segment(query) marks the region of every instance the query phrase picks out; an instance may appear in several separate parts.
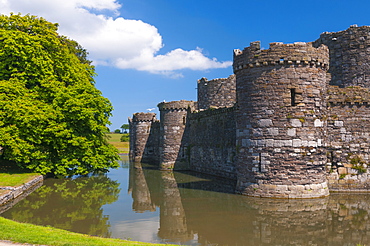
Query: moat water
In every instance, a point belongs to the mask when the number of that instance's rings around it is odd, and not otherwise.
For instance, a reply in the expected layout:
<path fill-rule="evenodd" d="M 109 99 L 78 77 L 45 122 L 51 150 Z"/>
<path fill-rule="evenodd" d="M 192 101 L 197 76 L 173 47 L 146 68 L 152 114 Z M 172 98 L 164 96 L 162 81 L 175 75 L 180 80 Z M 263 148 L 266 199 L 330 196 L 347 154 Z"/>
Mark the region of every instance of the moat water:
<path fill-rule="evenodd" d="M 76 232 L 105 237 L 110 237 L 157 243 L 174 243 L 186 245 L 341 245 L 370 245 L 370 194 L 333 194 L 329 197 L 321 199 L 297 200 L 287 200 L 252 198 L 233 194 L 234 182 L 191 172 L 161 172 L 147 165 L 133 167 L 124 156 L 120 168 L 103 175 L 93 175 L 89 177 L 78 177 L 71 179 L 47 179 L 42 186 L 16 205 L 0 215 L 17 221 L 50 226 Z"/>

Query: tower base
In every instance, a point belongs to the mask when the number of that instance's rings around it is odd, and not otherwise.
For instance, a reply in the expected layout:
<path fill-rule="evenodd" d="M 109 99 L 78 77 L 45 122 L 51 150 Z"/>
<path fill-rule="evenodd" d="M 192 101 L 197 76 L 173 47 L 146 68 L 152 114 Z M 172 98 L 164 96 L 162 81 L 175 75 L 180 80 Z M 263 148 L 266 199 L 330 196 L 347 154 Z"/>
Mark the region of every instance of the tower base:
<path fill-rule="evenodd" d="M 238 181 L 236 193 L 248 196 L 256 197 L 275 198 L 287 198 L 291 199 L 312 198 L 316 198 L 329 196 L 329 190 L 326 181 L 322 183 L 316 184 L 294 185 L 285 185 L 263 184 L 249 183 L 245 183 Z"/>

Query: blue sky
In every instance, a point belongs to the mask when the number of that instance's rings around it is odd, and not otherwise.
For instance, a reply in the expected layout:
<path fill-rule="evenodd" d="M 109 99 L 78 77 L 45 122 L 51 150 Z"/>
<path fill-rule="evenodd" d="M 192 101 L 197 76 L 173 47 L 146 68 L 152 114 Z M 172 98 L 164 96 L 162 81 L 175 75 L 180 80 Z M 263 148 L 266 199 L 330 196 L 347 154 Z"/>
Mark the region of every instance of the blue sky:
<path fill-rule="evenodd" d="M 334 32 L 344 30 L 354 23 L 360 26 L 370 25 L 370 1 L 318 0 L 307 1 L 277 0 L 238 0 L 232 1 L 218 0 L 67 0 L 0 0 L 0 12 L 7 15 L 11 12 L 41 16 L 50 21 L 59 23 L 59 32 L 77 41 L 90 52 L 90 57 L 96 66 L 96 86 L 112 103 L 114 107 L 111 130 L 119 128 L 134 112 L 146 112 L 153 107 L 158 114 L 156 105 L 163 100 L 196 100 L 196 88 L 197 80 L 203 77 L 210 79 L 228 77 L 232 72 L 233 49 L 242 49 L 254 41 L 261 40 L 263 48 L 268 48 L 270 42 L 280 42 L 289 43 L 301 41 L 308 42 L 316 40 L 323 31 Z"/>

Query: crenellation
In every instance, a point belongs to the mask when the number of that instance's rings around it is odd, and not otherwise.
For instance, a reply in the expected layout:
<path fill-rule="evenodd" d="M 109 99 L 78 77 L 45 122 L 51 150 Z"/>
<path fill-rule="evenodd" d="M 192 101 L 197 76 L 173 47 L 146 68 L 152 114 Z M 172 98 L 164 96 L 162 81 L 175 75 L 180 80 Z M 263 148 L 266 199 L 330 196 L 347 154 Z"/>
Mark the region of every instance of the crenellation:
<path fill-rule="evenodd" d="M 317 48 L 313 47 L 313 43 L 308 43 L 298 42 L 293 44 L 273 43 L 270 44 L 270 48 L 265 50 L 255 49 L 251 47 L 246 47 L 243 51 L 237 50 L 234 51 L 234 73 L 239 70 L 244 69 L 265 66 L 287 65 L 306 66 L 314 66 L 321 67 L 324 69 L 328 69 L 329 59 L 327 55 L 329 49 L 324 45 L 322 45 Z"/>
<path fill-rule="evenodd" d="M 159 165 L 161 169 L 185 168 L 236 180 L 235 192 L 249 196 L 283 198 L 312 198 L 328 196 L 330 191 L 370 191 L 370 143 L 370 27 L 351 26 L 348 30 L 338 32 L 324 33 L 314 42 L 296 42 L 288 45 L 280 42 L 271 43 L 268 49 L 263 50 L 259 41 L 250 43 L 249 47 L 234 50 L 234 74 L 227 78 L 210 80 L 202 77 L 198 82 L 198 102 L 186 101 L 163 102 L 157 105 L 161 113 L 160 122 L 155 119 L 155 115 L 143 113 L 136 114 L 130 120 L 131 146 L 130 155 L 137 156 L 136 161 L 142 161 L 149 148 L 157 153 L 151 156 Z"/>

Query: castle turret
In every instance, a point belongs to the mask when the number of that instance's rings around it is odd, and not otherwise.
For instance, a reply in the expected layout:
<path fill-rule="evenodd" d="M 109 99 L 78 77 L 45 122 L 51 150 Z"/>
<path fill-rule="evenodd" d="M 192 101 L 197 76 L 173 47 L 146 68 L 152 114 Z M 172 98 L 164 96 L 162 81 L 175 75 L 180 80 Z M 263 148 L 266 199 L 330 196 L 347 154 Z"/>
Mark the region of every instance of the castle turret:
<path fill-rule="evenodd" d="M 329 72 L 331 75 L 331 79 L 330 84 L 342 87 L 355 86 L 359 86 L 367 88 L 370 88 L 370 26 L 357 27 L 357 25 L 353 25 L 349 29 L 338 32 L 326 32 L 321 34 L 319 39 L 315 41 L 315 47 L 324 44 L 329 47 L 330 53 L 330 65 Z"/>
<path fill-rule="evenodd" d="M 160 163 L 160 168 L 165 170 L 168 169 L 186 169 L 187 160 L 186 159 L 186 148 L 189 141 L 187 139 L 187 134 L 185 134 L 185 130 L 187 122 L 187 114 L 195 110 L 196 106 L 196 102 L 192 101 L 180 100 L 182 101 L 163 102 L 158 105 L 160 112 L 160 141 L 159 145 Z"/>
<path fill-rule="evenodd" d="M 268 50 L 260 50 L 260 42 L 255 42 L 242 51 L 234 50 L 234 71 L 236 75 L 237 93 L 237 106 L 236 121 L 238 158 L 237 163 L 237 191 L 245 195 L 265 197 L 294 198 L 307 198 L 320 197 L 329 195 L 325 173 L 326 154 L 323 147 L 326 130 L 326 72 L 328 68 L 328 49 L 325 45 L 318 48 L 313 47 L 311 43 L 296 43 L 292 44 L 272 43 Z"/>
<path fill-rule="evenodd" d="M 129 118 L 130 132 L 130 157 L 133 161 L 137 162 L 146 161 L 158 161 L 159 158 L 158 153 L 159 126 L 159 124 L 155 113 L 135 113 L 132 118 L 133 119 Z"/>
<path fill-rule="evenodd" d="M 218 108 L 221 107 L 231 107 L 235 105 L 236 99 L 236 86 L 235 75 L 232 75 L 227 78 L 224 78 L 209 80 L 205 78 L 198 80 L 198 109 L 208 109 L 212 107 Z"/>

